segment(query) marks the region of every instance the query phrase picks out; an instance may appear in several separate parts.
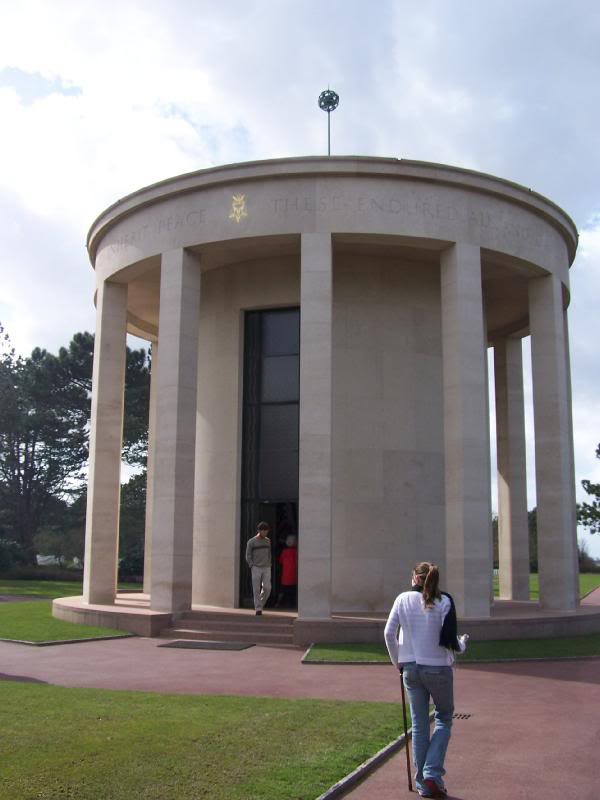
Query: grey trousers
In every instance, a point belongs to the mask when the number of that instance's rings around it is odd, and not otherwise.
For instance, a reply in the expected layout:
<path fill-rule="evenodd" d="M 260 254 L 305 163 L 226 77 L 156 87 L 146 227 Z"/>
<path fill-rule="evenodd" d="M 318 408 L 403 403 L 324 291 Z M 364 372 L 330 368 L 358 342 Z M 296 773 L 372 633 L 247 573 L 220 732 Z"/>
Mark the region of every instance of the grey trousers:
<path fill-rule="evenodd" d="M 271 567 L 264 567 L 252 566 L 251 569 L 253 593 L 255 610 L 261 611 L 268 600 L 271 592 Z"/>

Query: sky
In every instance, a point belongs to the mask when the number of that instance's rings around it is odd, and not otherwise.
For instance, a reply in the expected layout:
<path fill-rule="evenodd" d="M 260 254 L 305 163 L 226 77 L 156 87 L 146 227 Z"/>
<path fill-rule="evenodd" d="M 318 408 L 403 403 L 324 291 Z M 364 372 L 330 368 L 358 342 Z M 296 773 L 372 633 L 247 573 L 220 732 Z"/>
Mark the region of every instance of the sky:
<path fill-rule="evenodd" d="M 220 0 L 0 0 L 0 320 L 18 352 L 26 355 L 37 345 L 54 353 L 78 331 L 94 330 L 93 273 L 85 249 L 86 234 L 97 214 L 120 197 L 163 178 L 220 164 L 265 158 L 327 154 L 327 119 L 317 106 L 318 93 L 329 86 L 340 94 L 340 106 L 331 116 L 333 154 L 401 157 L 469 168 L 510 179 L 552 199 L 572 217 L 580 231 L 579 251 L 571 271 L 570 329 L 577 498 L 583 500 L 582 478 L 600 482 L 600 462 L 594 455 L 600 436 L 600 372 L 598 367 L 600 276 L 600 4 L 595 0 L 425 0 Z M 533 438 L 528 346 L 525 341 L 529 507 L 535 505 Z M 579 531 L 592 555 L 600 557 L 600 539 Z"/>

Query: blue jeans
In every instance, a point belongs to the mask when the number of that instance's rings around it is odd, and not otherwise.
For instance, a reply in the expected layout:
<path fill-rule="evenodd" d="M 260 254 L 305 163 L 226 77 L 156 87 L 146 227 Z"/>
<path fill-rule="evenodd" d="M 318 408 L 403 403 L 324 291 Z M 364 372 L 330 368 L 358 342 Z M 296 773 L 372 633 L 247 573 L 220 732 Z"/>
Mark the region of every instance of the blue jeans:
<path fill-rule="evenodd" d="M 453 696 L 453 675 L 452 668 L 447 666 L 436 666 L 418 665 L 414 662 L 404 664 L 404 681 L 411 709 L 412 725 L 412 742 L 413 758 L 416 770 L 415 782 L 418 792 L 427 791 L 422 781 L 426 778 L 431 778 L 443 787 L 444 761 L 450 736 L 454 709 Z M 435 724 L 433 733 L 430 737 L 429 709 L 430 699 L 435 707 Z"/>

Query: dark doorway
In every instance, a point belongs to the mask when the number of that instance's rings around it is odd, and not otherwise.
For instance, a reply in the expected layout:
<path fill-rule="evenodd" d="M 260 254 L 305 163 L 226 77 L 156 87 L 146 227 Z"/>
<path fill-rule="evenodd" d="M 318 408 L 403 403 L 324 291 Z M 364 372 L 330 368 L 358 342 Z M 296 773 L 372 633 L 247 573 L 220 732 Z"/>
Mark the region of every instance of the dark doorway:
<path fill-rule="evenodd" d="M 265 520 L 271 526 L 272 566 L 272 592 L 267 607 L 274 607 L 281 598 L 279 558 L 289 535 L 298 536 L 298 487 L 300 310 L 295 308 L 246 312 L 245 320 L 242 464 L 240 607 L 253 607 L 251 579 L 245 556 L 247 540 L 255 535 L 258 522 Z"/>

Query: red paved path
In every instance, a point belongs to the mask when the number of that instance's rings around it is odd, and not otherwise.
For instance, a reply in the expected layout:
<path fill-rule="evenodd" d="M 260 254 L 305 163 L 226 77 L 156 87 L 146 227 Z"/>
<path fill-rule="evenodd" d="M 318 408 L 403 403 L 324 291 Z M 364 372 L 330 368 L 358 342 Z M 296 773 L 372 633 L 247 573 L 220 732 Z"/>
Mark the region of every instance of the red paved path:
<path fill-rule="evenodd" d="M 456 712 L 472 714 L 468 720 L 455 720 L 446 762 L 449 797 L 454 799 L 517 800 L 533 798 L 548 800 L 599 800 L 598 768 L 600 739 L 600 659 L 575 662 L 551 662 L 462 667 L 456 670 L 455 694 Z M 407 786 L 405 754 L 403 750 L 347 796 L 348 800 L 388 800 L 407 800 L 418 796 L 409 792 Z"/>
<path fill-rule="evenodd" d="M 461 666 L 455 673 L 456 712 L 471 714 L 469 719 L 456 721 L 447 759 L 447 785 L 454 800 L 517 800 L 534 797 L 549 800 L 599 800 L 598 764 L 600 757 L 600 658 L 580 661 Z M 66 686 L 130 689 L 162 692 L 397 701 L 400 693 L 398 673 L 390 666 L 302 666 L 300 650 L 255 647 L 242 651 L 177 650 L 158 647 L 161 640 L 134 638 L 39 648 L 0 642 L 0 677 L 40 681 Z M 407 800 L 412 797 L 406 786 L 405 757 L 403 750 L 346 796 L 352 800 Z"/>

